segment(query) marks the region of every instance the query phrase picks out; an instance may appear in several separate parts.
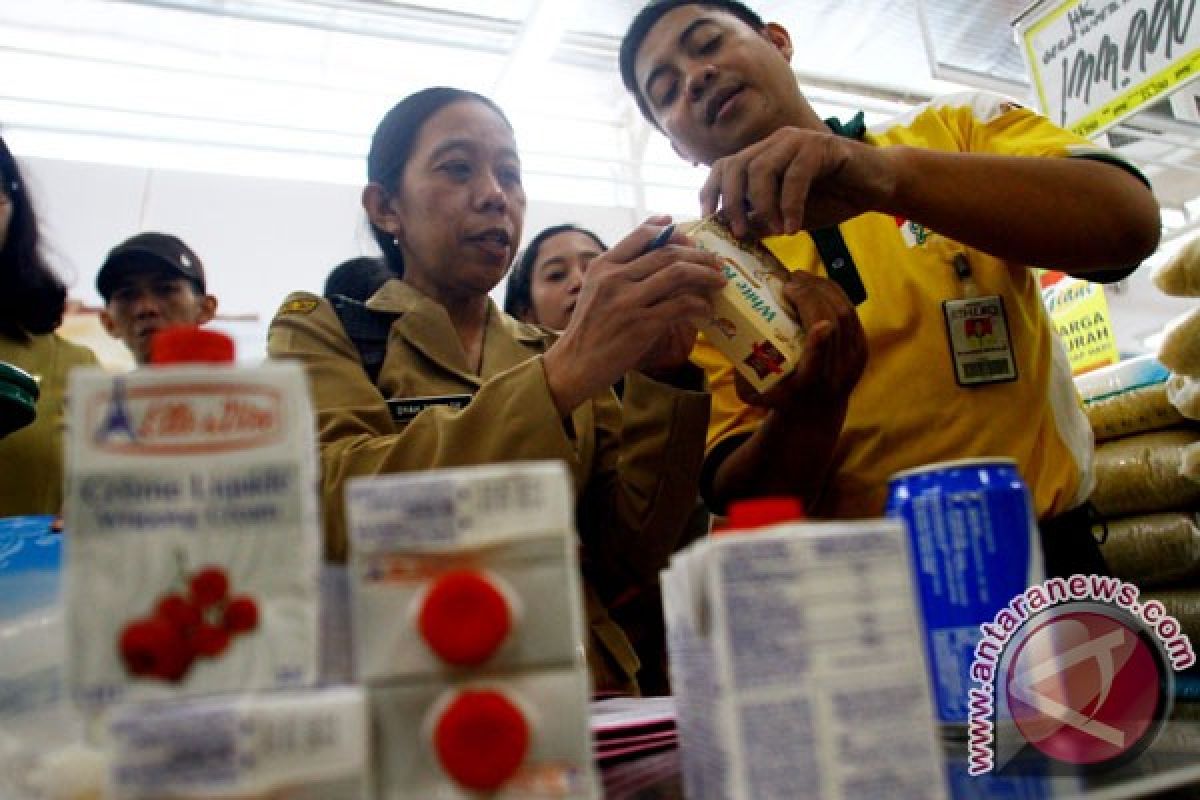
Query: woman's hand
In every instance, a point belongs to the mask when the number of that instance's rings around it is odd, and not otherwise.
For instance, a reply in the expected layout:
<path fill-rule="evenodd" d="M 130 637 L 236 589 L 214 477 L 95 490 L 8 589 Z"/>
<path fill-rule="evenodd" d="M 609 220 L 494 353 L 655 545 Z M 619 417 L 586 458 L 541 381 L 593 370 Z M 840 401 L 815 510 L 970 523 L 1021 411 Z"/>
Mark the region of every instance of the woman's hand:
<path fill-rule="evenodd" d="M 695 334 L 691 320 L 712 315 L 711 294 L 723 286 L 718 257 L 693 246 L 684 235 L 676 233 L 666 245 L 650 252 L 644 252 L 662 227 L 670 222 L 669 217 L 652 217 L 618 244 L 589 264 L 576 308 L 565 332 L 543 357 L 548 383 L 560 412 L 566 415 L 586 399 L 608 388 L 631 368 L 668 369 L 683 363 Z"/>
<path fill-rule="evenodd" d="M 715 161 L 699 196 L 706 217 L 720 209 L 734 235 L 740 238 L 752 232 L 760 236 L 788 234 L 833 225 L 869 210 L 882 210 L 894 190 L 896 178 L 887 148 L 872 147 L 828 132 L 797 128 L 781 128 L 762 140 L 730 156 Z"/>

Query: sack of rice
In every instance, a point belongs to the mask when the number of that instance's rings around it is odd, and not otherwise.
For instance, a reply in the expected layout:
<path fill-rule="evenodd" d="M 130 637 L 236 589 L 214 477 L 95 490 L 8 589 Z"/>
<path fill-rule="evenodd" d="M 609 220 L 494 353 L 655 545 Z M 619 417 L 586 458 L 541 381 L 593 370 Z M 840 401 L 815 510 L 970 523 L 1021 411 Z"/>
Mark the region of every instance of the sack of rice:
<path fill-rule="evenodd" d="M 1200 642 L 1200 589 L 1186 589 L 1160 590 L 1142 593 L 1143 608 L 1149 600 L 1157 600 L 1163 605 L 1167 614 L 1175 618 L 1180 624 L 1181 632 L 1187 636 L 1193 644 Z"/>
<path fill-rule="evenodd" d="M 1200 420 L 1200 380 L 1183 375 L 1172 375 L 1168 380 L 1166 386 L 1167 399 L 1183 417 L 1195 420 Z"/>
<path fill-rule="evenodd" d="M 1200 306 L 1187 312 L 1168 323 L 1164 330 L 1164 337 L 1159 349 L 1158 360 L 1172 372 L 1193 377 L 1200 377 Z"/>
<path fill-rule="evenodd" d="M 1200 508 L 1200 484 L 1191 480 L 1181 473 L 1184 447 L 1200 441 L 1200 432 L 1185 428 L 1146 433 L 1102 443 L 1096 448 L 1095 461 L 1096 486 L 1090 500 L 1101 516 L 1108 518 L 1164 511 Z"/>
<path fill-rule="evenodd" d="M 1074 382 L 1081 399 L 1085 402 L 1091 402 L 1134 389 L 1166 382 L 1171 376 L 1169 371 L 1150 354 L 1125 359 L 1116 364 L 1089 371 L 1075 377 Z"/>
<path fill-rule="evenodd" d="M 1200 484 L 1200 443 L 1186 445 L 1182 448 L 1181 457 L 1180 474 L 1192 481 Z"/>
<path fill-rule="evenodd" d="M 1170 259 L 1156 270 L 1151 277 L 1154 283 L 1164 294 L 1182 297 L 1200 297 L 1200 237 L 1196 237 L 1182 248 Z"/>
<path fill-rule="evenodd" d="M 1182 421 L 1181 413 L 1167 400 L 1167 381 L 1171 377 L 1169 371 L 1151 356 L 1142 356 L 1084 374 L 1076 378 L 1076 387 L 1084 401 L 1084 409 L 1097 440 L 1111 439 L 1142 432 L 1170 427 Z"/>
<path fill-rule="evenodd" d="M 1159 586 L 1200 576 L 1200 521 L 1195 513 L 1161 513 L 1113 519 L 1095 526 L 1094 531 L 1102 542 L 1100 546 L 1105 560 L 1114 575 L 1143 587 Z"/>

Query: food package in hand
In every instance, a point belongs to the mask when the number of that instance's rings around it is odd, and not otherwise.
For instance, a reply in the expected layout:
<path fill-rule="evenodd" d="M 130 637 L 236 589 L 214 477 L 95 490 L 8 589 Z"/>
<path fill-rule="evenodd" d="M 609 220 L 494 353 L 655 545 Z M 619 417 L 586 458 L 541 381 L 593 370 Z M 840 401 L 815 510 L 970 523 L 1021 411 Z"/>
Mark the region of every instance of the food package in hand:
<path fill-rule="evenodd" d="M 804 330 L 791 316 L 782 300 L 782 289 L 788 278 L 788 271 L 763 245 L 746 240 L 738 240 L 715 216 L 704 219 L 680 224 L 679 229 L 694 240 L 696 246 L 722 257 L 722 274 L 728 282 L 713 298 L 713 317 L 696 323 L 706 339 L 723 354 L 756 391 L 765 392 L 794 370 L 804 349 Z"/>

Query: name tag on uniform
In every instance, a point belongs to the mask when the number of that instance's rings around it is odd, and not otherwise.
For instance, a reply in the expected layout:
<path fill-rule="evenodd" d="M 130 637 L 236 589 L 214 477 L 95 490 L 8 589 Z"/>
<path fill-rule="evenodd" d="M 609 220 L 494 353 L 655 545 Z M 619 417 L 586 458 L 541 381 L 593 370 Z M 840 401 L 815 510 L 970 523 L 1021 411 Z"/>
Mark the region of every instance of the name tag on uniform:
<path fill-rule="evenodd" d="M 1003 300 L 999 295 L 986 296 L 944 301 L 943 308 L 952 358 L 958 384 L 967 387 L 1012 381 L 1017 378 L 1016 365 Z"/>
<path fill-rule="evenodd" d="M 422 411 L 429 407 L 443 406 L 455 411 L 464 408 L 473 397 L 469 394 L 455 394 L 451 395 L 431 396 L 394 399 L 387 400 L 387 404 L 393 421 L 398 423 L 410 421 Z"/>

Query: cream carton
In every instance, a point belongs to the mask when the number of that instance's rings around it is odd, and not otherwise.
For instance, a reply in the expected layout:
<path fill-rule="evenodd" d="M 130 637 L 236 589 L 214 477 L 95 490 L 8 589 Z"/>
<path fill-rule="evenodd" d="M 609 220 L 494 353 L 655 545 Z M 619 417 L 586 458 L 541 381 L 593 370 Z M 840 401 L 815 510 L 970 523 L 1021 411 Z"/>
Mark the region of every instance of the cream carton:
<path fill-rule="evenodd" d="M 460 800 L 475 798 L 598 798 L 588 715 L 589 678 L 584 657 L 584 627 L 571 482 L 565 466 L 558 462 L 523 462 L 354 479 L 347 487 L 347 511 L 352 548 L 349 574 L 356 674 L 368 687 L 375 751 L 376 796 L 387 799 Z"/>
<path fill-rule="evenodd" d="M 866 797 L 935 800 L 946 797 L 902 522 L 882 519 L 831 523 L 788 523 L 701 540 L 675 556 L 662 578 L 672 686 L 675 695 L 686 796 L 755 800 L 778 797 L 838 800 Z"/>
<path fill-rule="evenodd" d="M 728 283 L 713 296 L 714 312 L 710 319 L 698 322 L 698 327 L 708 341 L 724 354 L 756 391 L 765 392 L 795 368 L 803 349 L 804 331 L 789 314 L 782 301 L 782 289 L 789 273 L 766 248 L 756 243 L 736 239 L 714 216 L 703 220 L 680 224 L 679 229 L 693 239 L 697 246 L 721 257 L 723 274 Z"/>
<path fill-rule="evenodd" d="M 364 692 L 358 686 L 337 688 L 218 696 L 165 703 L 131 704 L 114 709 L 107 720 L 105 750 L 109 764 L 111 797 L 121 800 L 238 798 L 244 800 L 363 800 L 368 792 L 368 720 Z"/>
<path fill-rule="evenodd" d="M 367 688 L 375 750 L 375 796 L 381 800 L 474 800 L 483 796 L 495 800 L 598 800 L 601 794 L 595 771 L 588 727 L 588 678 L 583 670 L 562 667 L 501 672 L 483 672 L 454 681 L 422 680 Z"/>
<path fill-rule="evenodd" d="M 432 676 L 457 677 L 483 666 L 490 670 L 553 666 L 579 667 L 584 630 L 569 477 L 560 463 L 534 462 L 357 478 L 346 487 L 351 543 L 350 583 L 357 678 L 368 683 Z"/>
<path fill-rule="evenodd" d="M 86 713 L 119 703 L 314 685 L 317 675 L 319 522 L 313 415 L 304 374 L 299 365 L 274 363 L 257 367 L 197 366 L 154 367 L 115 377 L 97 369 L 71 373 L 67 450 L 65 571 L 68 686 L 77 705 Z"/>

